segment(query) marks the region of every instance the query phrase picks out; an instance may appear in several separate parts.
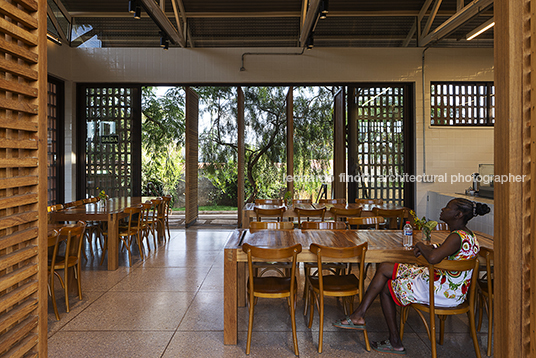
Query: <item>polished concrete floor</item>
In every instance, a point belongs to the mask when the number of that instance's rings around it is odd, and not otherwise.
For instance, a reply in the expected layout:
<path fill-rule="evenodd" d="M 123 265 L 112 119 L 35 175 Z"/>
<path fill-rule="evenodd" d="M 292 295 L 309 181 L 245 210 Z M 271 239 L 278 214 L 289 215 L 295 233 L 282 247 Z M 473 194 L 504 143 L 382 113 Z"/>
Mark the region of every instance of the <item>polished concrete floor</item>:
<path fill-rule="evenodd" d="M 246 308 L 239 308 L 238 346 L 223 345 L 223 247 L 230 233 L 229 229 L 199 227 L 195 229 L 171 230 L 171 240 L 153 250 L 143 262 L 135 250 L 132 267 L 128 267 L 125 252 L 121 256 L 119 269 L 111 272 L 99 264 L 101 252 L 97 251 L 94 257 L 84 261 L 82 276 L 83 298 L 81 302 L 75 294 L 70 295 L 71 311 L 66 313 L 63 292 L 57 288 L 56 294 L 61 320 L 56 322 L 50 299 L 48 321 L 48 357 L 97 357 L 143 357 L 245 357 L 248 312 Z M 303 304 L 300 290 L 297 315 L 298 343 L 301 357 L 346 357 L 350 356 L 381 357 L 385 354 L 365 351 L 363 332 L 342 330 L 331 326 L 331 322 L 344 316 L 336 299 L 327 299 L 326 305 L 323 354 L 318 354 L 318 319 L 316 314 L 312 329 L 307 328 L 306 320 L 302 314 Z M 294 357 L 289 315 L 284 300 L 264 299 L 256 306 L 250 357 Z M 475 353 L 469 333 L 467 315 L 447 319 L 444 345 L 438 347 L 438 357 L 474 357 Z M 415 312 L 411 312 L 403 341 L 409 357 L 431 357 L 430 344 L 424 326 Z M 366 315 L 370 341 L 385 340 L 389 335 L 377 300 Z M 478 335 L 482 355 L 485 356 L 487 337 L 487 317 L 485 317 L 482 331 Z"/>

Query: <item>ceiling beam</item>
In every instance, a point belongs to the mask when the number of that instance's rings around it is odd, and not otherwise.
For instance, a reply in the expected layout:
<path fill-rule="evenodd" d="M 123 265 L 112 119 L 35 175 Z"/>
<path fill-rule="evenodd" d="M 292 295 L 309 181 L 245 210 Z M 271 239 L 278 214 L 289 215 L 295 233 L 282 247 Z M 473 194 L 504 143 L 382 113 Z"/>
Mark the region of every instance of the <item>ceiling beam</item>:
<path fill-rule="evenodd" d="M 179 44 L 181 47 L 185 47 L 185 42 L 184 37 L 182 37 L 166 15 L 160 8 L 158 4 L 153 0 L 140 0 L 146 12 L 157 25 L 168 37 L 171 42 L 175 44 Z"/>
<path fill-rule="evenodd" d="M 419 38 L 419 47 L 424 47 L 443 38 L 474 17 L 493 4 L 495 0 L 474 0 L 443 23 L 424 37 Z"/>
<path fill-rule="evenodd" d="M 426 36 L 429 32 L 433 22 L 435 19 L 442 1 L 443 0 L 435 0 L 434 4 L 426 22 L 425 26 L 420 35 L 420 39 Z"/>
<path fill-rule="evenodd" d="M 301 46 L 303 47 L 316 22 L 318 19 L 318 12 L 320 0 L 310 0 L 308 10 L 307 8 L 307 13 L 305 18 L 304 25 L 301 30 L 299 40 Z"/>
<path fill-rule="evenodd" d="M 171 0 L 175 18 L 177 25 L 178 30 L 180 35 L 183 39 L 185 38 L 181 24 L 180 20 L 180 16 L 178 7 L 177 0 Z M 185 48 L 186 43 L 184 41 L 184 45 L 182 44 L 181 43 L 181 47 Z"/>
<path fill-rule="evenodd" d="M 415 21 L 412 26 L 412 27 L 409 32 L 401 46 L 402 47 L 407 47 L 409 44 L 414 35 L 415 35 L 417 27 L 417 23 L 418 19 L 415 19 Z"/>
<path fill-rule="evenodd" d="M 186 18 L 302 18 L 301 12 L 295 11 L 289 11 L 287 12 L 182 12 Z M 419 16 L 420 11 L 332 11 L 330 10 L 329 17 L 412 17 Z M 71 17 L 86 17 L 90 18 L 101 17 L 114 17 L 118 18 L 123 17 L 133 17 L 128 11 L 123 12 L 70 12 Z M 439 11 L 437 16 L 451 16 L 455 14 L 455 11 Z M 174 12 L 166 12 L 166 16 L 170 17 L 174 17 Z M 493 15 L 492 10 L 483 14 Z"/>
<path fill-rule="evenodd" d="M 52 21 L 53 25 L 58 33 L 60 37 L 61 42 L 68 45 L 70 43 L 69 42 L 65 33 L 59 23 L 55 15 L 53 10 L 51 9 L 50 5 L 47 5 L 47 14 L 51 21 Z"/>

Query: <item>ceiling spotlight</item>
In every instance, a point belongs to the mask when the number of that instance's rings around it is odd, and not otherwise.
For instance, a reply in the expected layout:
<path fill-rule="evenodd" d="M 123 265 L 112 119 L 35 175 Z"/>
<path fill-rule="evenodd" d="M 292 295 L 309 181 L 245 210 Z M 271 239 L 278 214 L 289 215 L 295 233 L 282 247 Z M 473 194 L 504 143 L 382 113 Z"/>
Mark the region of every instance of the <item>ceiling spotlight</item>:
<path fill-rule="evenodd" d="M 141 7 L 140 5 L 136 5 L 135 10 L 134 18 L 136 19 L 140 19 L 141 17 Z"/>
<path fill-rule="evenodd" d="M 320 19 L 324 19 L 326 18 L 329 11 L 328 8 L 328 0 L 324 0 L 320 2 L 319 9 Z"/>
<path fill-rule="evenodd" d="M 308 50 L 312 49 L 314 46 L 314 33 L 311 33 L 307 39 L 305 45 Z"/>
<path fill-rule="evenodd" d="M 137 1 L 135 0 L 129 0 L 129 12 L 133 14 L 135 13 L 135 9 L 137 4 Z"/>
<path fill-rule="evenodd" d="M 165 40 L 165 46 L 163 48 L 164 50 L 168 50 L 169 48 L 169 41 L 167 40 Z"/>

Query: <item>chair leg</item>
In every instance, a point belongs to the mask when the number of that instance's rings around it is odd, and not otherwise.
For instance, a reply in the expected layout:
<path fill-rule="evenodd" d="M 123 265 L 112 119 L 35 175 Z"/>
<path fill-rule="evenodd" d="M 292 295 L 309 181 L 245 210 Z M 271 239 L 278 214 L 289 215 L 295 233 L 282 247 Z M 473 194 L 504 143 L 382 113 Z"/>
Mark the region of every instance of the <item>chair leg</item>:
<path fill-rule="evenodd" d="M 323 331 L 324 311 L 324 297 L 320 293 L 319 298 L 319 341 L 318 352 L 322 354 L 323 344 Z"/>
<path fill-rule="evenodd" d="M 309 316 L 308 328 L 310 329 L 312 326 L 314 313 L 315 299 L 314 293 L 310 288 L 309 293 L 310 297 L 309 298 L 309 305 L 310 307 L 309 312 L 310 318 Z"/>
<path fill-rule="evenodd" d="M 430 328 L 429 335 L 431 342 L 432 358 L 437 358 L 436 336 L 435 317 L 435 316 L 430 315 Z"/>
<path fill-rule="evenodd" d="M 308 279 L 310 272 L 310 268 L 304 266 L 304 275 L 305 279 L 303 296 L 304 306 L 304 310 L 303 315 L 306 316 L 307 314 L 309 298 L 308 294 L 309 288 L 309 284 Z"/>
<path fill-rule="evenodd" d="M 249 355 L 250 353 L 251 342 L 252 334 L 252 329 L 254 313 L 254 302 L 250 302 L 249 313 L 248 330 L 247 337 L 246 350 L 246 354 Z"/>
<path fill-rule="evenodd" d="M 489 295 L 488 298 L 488 302 L 489 302 L 487 306 L 488 308 L 488 333 L 487 352 L 487 356 L 491 356 L 492 348 L 492 344 L 493 318 L 493 304 L 492 299 L 493 299 L 491 295 Z"/>
<path fill-rule="evenodd" d="M 79 299 L 82 300 L 82 296 L 81 281 L 81 271 L 80 262 L 78 262 L 76 266 L 77 277 L 78 291 L 79 295 Z"/>
<path fill-rule="evenodd" d="M 475 323 L 475 319 L 474 310 L 470 309 L 468 313 L 469 317 L 469 323 L 471 335 L 477 358 L 481 358 L 481 355 L 477 337 L 476 332 Z"/>
<path fill-rule="evenodd" d="M 299 356 L 298 344 L 297 337 L 296 327 L 295 310 L 295 301 L 297 297 L 294 295 L 290 295 L 290 309 L 293 338 L 294 347 L 295 355 Z"/>
<path fill-rule="evenodd" d="M 445 316 L 438 316 L 440 320 L 440 337 L 439 344 L 442 345 L 444 344 L 444 329 L 445 321 L 447 317 Z"/>
<path fill-rule="evenodd" d="M 54 288 L 54 274 L 51 274 L 50 277 L 50 281 L 49 288 L 50 286 L 51 295 L 53 306 L 54 312 L 57 320 L 58 320 L 59 322 L 60 318 L 58 311 L 55 295 Z"/>
<path fill-rule="evenodd" d="M 67 278 L 68 272 L 68 267 L 65 267 L 64 270 L 64 288 L 65 296 L 66 308 L 66 312 L 70 312 L 69 300 L 68 287 L 68 276 Z M 67 254 L 65 259 L 66 261 L 67 259 Z"/>

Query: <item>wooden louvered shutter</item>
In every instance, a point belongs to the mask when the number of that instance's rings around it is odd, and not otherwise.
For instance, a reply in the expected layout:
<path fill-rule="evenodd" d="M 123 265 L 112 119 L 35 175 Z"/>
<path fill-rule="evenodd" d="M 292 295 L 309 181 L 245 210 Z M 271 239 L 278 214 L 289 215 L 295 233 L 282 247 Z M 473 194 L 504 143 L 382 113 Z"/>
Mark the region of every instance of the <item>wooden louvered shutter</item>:
<path fill-rule="evenodd" d="M 193 89 L 186 87 L 186 138 L 185 142 L 186 146 L 185 191 L 185 226 L 188 227 L 192 225 L 197 221 L 198 215 L 198 170 L 199 166 L 198 161 L 198 125 L 199 103 L 199 97 Z"/>
<path fill-rule="evenodd" d="M 46 357 L 47 317 L 47 284 L 46 241 L 47 140 L 46 126 L 47 104 L 46 100 L 47 78 L 46 41 L 46 0 L 1 0 L 0 5 L 0 357 L 39 356 Z"/>

